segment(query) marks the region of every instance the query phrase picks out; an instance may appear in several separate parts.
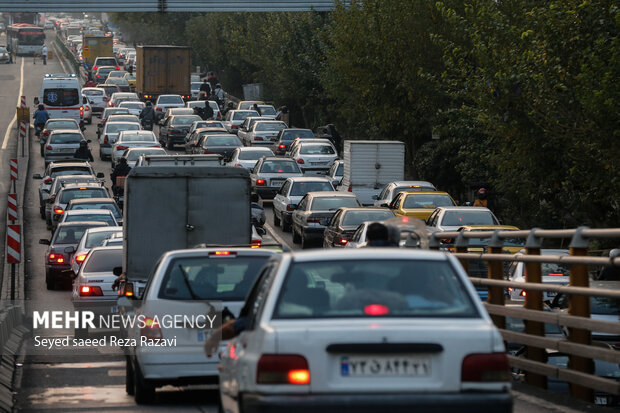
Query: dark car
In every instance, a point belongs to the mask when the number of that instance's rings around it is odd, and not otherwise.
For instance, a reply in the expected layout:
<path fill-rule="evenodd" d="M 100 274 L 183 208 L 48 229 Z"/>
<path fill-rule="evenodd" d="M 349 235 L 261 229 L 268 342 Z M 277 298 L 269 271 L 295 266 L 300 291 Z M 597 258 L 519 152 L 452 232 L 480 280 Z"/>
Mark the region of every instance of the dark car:
<path fill-rule="evenodd" d="M 97 70 L 94 76 L 94 80 L 97 84 L 101 84 L 106 83 L 106 81 L 108 74 L 112 71 L 117 70 L 117 68 L 113 66 L 102 66 L 97 68 Z"/>
<path fill-rule="evenodd" d="M 280 131 L 277 136 L 276 140 L 271 148 L 275 155 L 284 155 L 290 146 L 293 141 L 297 139 L 311 139 L 315 138 L 314 133 L 309 129 L 298 129 L 288 128 Z"/>
<path fill-rule="evenodd" d="M 106 95 L 108 99 L 106 100 L 109 100 L 113 94 L 121 91 L 119 86 L 115 84 L 103 83 L 105 84 L 99 84 L 97 87 L 105 90 Z"/>
<path fill-rule="evenodd" d="M 86 229 L 96 227 L 107 226 L 107 223 L 97 222 L 84 222 L 60 223 L 51 240 L 45 239 L 40 239 L 39 244 L 48 245 L 45 256 L 46 285 L 48 290 L 57 289 L 63 282 L 70 283 L 73 278 L 73 271 L 71 270 L 70 259 Z"/>
<path fill-rule="evenodd" d="M 202 120 L 198 115 L 172 115 L 165 120 L 160 126 L 159 133 L 159 139 L 162 146 L 165 146 L 169 149 L 173 149 L 176 144 L 185 144 L 185 138 L 193 122 Z"/>
<path fill-rule="evenodd" d="M 236 135 L 228 134 L 222 134 L 218 135 L 206 135 L 202 141 L 201 152 L 203 154 L 219 154 L 224 160 L 228 160 L 232 154 L 235 148 L 243 146 L 241 142 Z"/>
<path fill-rule="evenodd" d="M 395 217 L 391 210 L 383 208 L 353 208 L 347 207 L 345 208 L 339 208 L 334 214 L 324 232 L 323 239 L 323 248 L 345 247 L 361 223 L 368 221 L 383 221 Z"/>

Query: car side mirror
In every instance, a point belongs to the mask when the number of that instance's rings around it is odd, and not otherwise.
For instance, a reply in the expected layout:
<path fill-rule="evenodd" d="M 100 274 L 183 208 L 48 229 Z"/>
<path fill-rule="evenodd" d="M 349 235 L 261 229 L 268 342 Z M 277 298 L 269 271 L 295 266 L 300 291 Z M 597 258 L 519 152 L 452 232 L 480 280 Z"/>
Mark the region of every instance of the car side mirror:
<path fill-rule="evenodd" d="M 43 179 L 41 175 L 38 173 L 34 174 L 33 175 L 33 179 Z"/>
<path fill-rule="evenodd" d="M 113 269 L 113 273 L 115 276 L 119 276 L 121 275 L 123 271 L 122 272 L 122 267 L 118 266 L 120 267 L 114 267 Z"/>
<path fill-rule="evenodd" d="M 46 239 L 40 239 L 39 242 L 39 244 L 46 245 L 50 245 L 50 240 Z"/>
<path fill-rule="evenodd" d="M 104 173 L 99 172 L 99 173 L 96 174 L 96 177 L 99 178 L 105 178 L 105 177 Z"/>
<path fill-rule="evenodd" d="M 34 105 L 38 105 L 39 103 L 39 99 L 38 97 L 34 97 Z"/>

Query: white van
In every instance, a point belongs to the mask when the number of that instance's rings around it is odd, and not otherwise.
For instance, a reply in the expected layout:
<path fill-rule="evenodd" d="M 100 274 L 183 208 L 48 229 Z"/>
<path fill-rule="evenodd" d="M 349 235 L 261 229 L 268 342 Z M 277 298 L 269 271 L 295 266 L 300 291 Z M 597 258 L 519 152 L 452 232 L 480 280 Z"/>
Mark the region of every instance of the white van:
<path fill-rule="evenodd" d="M 48 112 L 51 118 L 68 118 L 73 119 L 81 124 L 82 120 L 81 112 L 83 111 L 81 90 L 78 79 L 75 74 L 45 74 L 42 83 L 40 101 Z"/>

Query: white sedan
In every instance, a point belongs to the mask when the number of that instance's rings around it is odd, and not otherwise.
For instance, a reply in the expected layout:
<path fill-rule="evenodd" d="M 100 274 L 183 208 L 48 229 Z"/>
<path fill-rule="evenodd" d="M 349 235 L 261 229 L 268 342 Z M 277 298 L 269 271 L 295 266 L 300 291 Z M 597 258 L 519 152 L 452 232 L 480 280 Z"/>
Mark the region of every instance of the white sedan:
<path fill-rule="evenodd" d="M 112 146 L 112 151 L 111 158 L 113 167 L 117 163 L 119 158 L 125 153 L 125 151 L 131 148 L 142 147 L 157 148 L 161 148 L 156 136 L 152 131 L 144 130 L 134 130 L 130 131 L 121 131 L 116 141 Z"/>
<path fill-rule="evenodd" d="M 235 335 L 221 354 L 220 387 L 222 410 L 226 412 L 255 411 L 284 412 L 304 411 L 329 412 L 402 412 L 414 410 L 512 412 L 511 379 L 508 360 L 502 338 L 479 299 L 463 268 L 453 256 L 439 252 L 385 248 L 288 253 L 270 261 L 250 291 L 232 333 L 226 332 L 225 339 Z M 218 348 L 209 344 L 209 353 Z"/>
<path fill-rule="evenodd" d="M 125 102 L 121 102 L 118 106 L 120 108 L 124 108 L 128 109 L 129 113 L 133 115 L 139 116 L 141 112 L 145 107 L 145 103 L 140 101 L 123 101 Z"/>
<path fill-rule="evenodd" d="M 269 148 L 259 147 L 240 147 L 236 148 L 231 156 L 230 161 L 226 163 L 226 166 L 243 167 L 251 171 L 252 171 L 254 167 L 260 158 L 264 156 L 274 156 L 273 152 Z"/>

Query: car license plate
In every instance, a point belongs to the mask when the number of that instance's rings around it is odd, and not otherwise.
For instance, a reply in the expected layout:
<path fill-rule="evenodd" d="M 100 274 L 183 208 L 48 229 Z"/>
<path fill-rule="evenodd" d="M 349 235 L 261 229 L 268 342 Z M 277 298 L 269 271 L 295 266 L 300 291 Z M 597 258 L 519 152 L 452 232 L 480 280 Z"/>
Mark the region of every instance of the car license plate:
<path fill-rule="evenodd" d="M 595 397 L 595 404 L 598 405 L 607 405 L 608 403 L 608 398 L 603 396 L 599 396 Z"/>
<path fill-rule="evenodd" d="M 430 359 L 426 358 L 410 357 L 348 357 L 341 357 L 340 366 L 341 376 L 346 377 L 419 377 L 430 376 L 431 372 L 431 364 Z"/>
<path fill-rule="evenodd" d="M 315 165 L 326 165 L 329 163 L 325 161 L 326 162 L 313 162 L 310 164 Z"/>
<path fill-rule="evenodd" d="M 282 180 L 271 180 L 271 186 L 278 186 L 278 187 L 282 186 L 282 185 L 284 181 Z"/>

